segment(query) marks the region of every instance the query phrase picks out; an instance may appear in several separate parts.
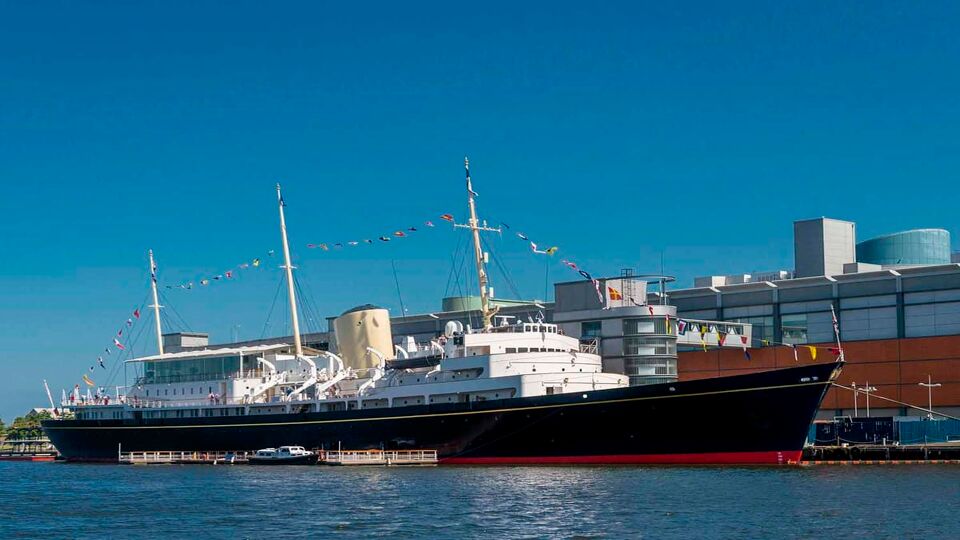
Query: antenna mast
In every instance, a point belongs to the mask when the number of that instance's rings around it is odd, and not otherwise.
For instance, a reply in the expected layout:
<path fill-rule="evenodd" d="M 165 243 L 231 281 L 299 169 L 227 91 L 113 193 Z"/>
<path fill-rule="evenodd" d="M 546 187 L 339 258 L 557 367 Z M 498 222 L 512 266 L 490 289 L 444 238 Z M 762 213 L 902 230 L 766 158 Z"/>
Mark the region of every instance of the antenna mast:
<path fill-rule="evenodd" d="M 295 353 L 298 358 L 303 356 L 298 317 L 292 270 L 294 268 L 291 263 L 285 221 L 284 210 L 285 204 L 282 197 L 280 183 L 276 185 L 278 200 L 280 221 L 283 249 L 285 261 L 283 268 L 285 268 L 288 291 L 289 304 L 291 315 Z"/>
<path fill-rule="evenodd" d="M 476 267 L 478 276 L 483 324 L 484 329 L 492 327 L 492 319 L 499 310 L 498 306 L 490 307 L 489 301 L 492 296 L 492 288 L 488 286 L 488 278 L 485 268 L 487 256 L 482 250 L 479 232 L 484 231 L 501 233 L 501 229 L 488 227 L 485 221 L 482 226 L 477 217 L 475 201 L 476 194 L 473 190 L 469 169 L 469 161 L 466 156 L 464 160 L 470 217 L 467 225 L 455 224 L 455 227 L 468 228 L 472 231 Z"/>
<path fill-rule="evenodd" d="M 154 308 L 154 315 L 156 331 L 156 336 L 159 354 L 164 354 L 160 314 L 160 307 L 158 299 L 157 280 L 157 268 L 154 259 L 152 249 L 148 251 L 151 277 L 151 284 L 153 303 L 150 307 Z"/>

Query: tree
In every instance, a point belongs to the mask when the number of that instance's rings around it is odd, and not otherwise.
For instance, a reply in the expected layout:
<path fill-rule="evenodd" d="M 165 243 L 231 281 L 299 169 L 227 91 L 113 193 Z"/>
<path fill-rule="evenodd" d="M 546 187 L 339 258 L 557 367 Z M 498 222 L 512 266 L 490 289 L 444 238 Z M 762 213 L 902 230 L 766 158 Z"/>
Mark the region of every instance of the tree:
<path fill-rule="evenodd" d="M 6 431 L 7 439 L 37 439 L 43 436 L 42 429 L 39 421 L 52 418 L 51 412 L 45 410 L 37 411 L 32 410 L 22 417 L 17 417 Z"/>

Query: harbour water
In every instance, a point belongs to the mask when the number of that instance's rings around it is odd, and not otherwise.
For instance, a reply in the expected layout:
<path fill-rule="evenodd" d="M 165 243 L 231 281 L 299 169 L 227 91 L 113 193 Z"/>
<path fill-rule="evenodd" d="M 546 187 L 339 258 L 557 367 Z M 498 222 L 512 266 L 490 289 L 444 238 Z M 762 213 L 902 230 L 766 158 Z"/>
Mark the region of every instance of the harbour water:
<path fill-rule="evenodd" d="M 374 536 L 405 538 L 960 538 L 960 466 L 904 466 L 710 467 L 504 467 L 368 468 L 153 465 L 147 466 L 78 465 L 0 462 L 0 538 L 283 538 L 314 537 L 367 538 Z"/>

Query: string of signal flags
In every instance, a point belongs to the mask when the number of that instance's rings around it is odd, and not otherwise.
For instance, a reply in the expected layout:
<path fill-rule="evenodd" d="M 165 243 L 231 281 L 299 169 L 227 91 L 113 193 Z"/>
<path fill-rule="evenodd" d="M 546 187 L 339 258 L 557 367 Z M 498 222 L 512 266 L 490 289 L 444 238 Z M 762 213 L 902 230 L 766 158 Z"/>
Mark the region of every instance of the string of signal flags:
<path fill-rule="evenodd" d="M 725 332 L 717 326 L 701 324 L 678 318 L 676 322 L 677 335 L 684 335 L 688 332 L 700 334 L 700 342 L 704 352 L 708 351 L 708 345 L 706 341 L 706 336 L 716 334 L 719 347 L 724 347 L 732 334 L 733 339 L 738 339 L 742 345 L 746 360 L 751 360 L 746 336 L 730 332 Z M 842 354 L 842 349 L 838 346 L 819 346 L 778 342 L 772 340 L 757 338 L 752 338 L 752 342 L 758 343 L 762 346 L 782 346 L 792 349 L 795 361 L 799 361 L 799 350 L 806 350 L 813 361 L 817 360 L 818 350 L 825 350 L 837 357 Z M 668 314 L 667 319 L 667 333 L 671 332 L 670 319 Z"/>
<path fill-rule="evenodd" d="M 119 352 L 126 351 L 126 346 L 124 343 L 134 325 L 140 320 L 141 316 L 140 308 L 135 308 L 132 312 L 130 316 L 119 328 L 112 340 L 112 344 L 104 348 L 102 354 L 97 357 L 96 364 L 91 364 L 88 369 L 88 373 L 84 373 L 81 378 L 82 382 L 89 387 L 94 387 L 96 384 L 89 374 L 96 371 L 97 365 L 105 371 L 107 368 L 105 362 L 104 356 L 110 357 L 115 349 Z M 152 274 L 155 275 L 155 268 Z"/>
<path fill-rule="evenodd" d="M 365 245 L 373 245 L 411 237 L 421 231 L 435 228 L 437 224 L 430 220 L 426 220 L 421 227 L 409 226 L 375 238 L 371 237 L 344 241 L 311 243 L 306 244 L 307 249 L 318 249 L 325 252 L 334 251 Z M 510 235 L 525 243 L 532 254 L 539 255 L 554 256 L 560 250 L 559 246 L 538 243 L 522 232 L 513 232 L 507 222 L 499 221 L 501 229 L 508 231 Z M 572 260 L 564 259 L 559 261 L 566 267 L 575 272 L 580 276 L 592 282 L 597 295 L 602 304 L 605 300 L 605 293 L 599 279 L 595 278 L 592 274 Z M 453 214 L 446 213 L 440 215 L 439 219 L 454 225 L 456 220 Z M 622 296 L 620 292 L 610 286 L 606 293 L 612 296 Z M 626 298 L 637 306 L 644 304 L 631 297 Z"/>
<path fill-rule="evenodd" d="M 195 280 L 185 281 L 175 284 L 164 285 L 166 289 L 186 290 L 192 290 L 199 287 L 206 287 L 212 284 L 230 281 L 236 278 L 240 273 L 261 267 L 264 261 L 267 260 L 275 255 L 275 250 L 271 249 L 264 254 L 251 258 L 244 262 L 222 272 L 206 275 Z"/>

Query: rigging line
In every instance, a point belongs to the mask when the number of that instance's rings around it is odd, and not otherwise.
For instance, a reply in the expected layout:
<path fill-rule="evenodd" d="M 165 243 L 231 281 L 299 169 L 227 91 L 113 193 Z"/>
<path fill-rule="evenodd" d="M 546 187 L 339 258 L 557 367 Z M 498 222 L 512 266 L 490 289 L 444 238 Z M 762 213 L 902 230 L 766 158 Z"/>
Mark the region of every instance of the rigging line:
<path fill-rule="evenodd" d="M 491 244 L 485 239 L 481 237 L 481 242 L 485 248 L 486 247 L 499 271 L 502 275 L 507 285 L 511 292 L 517 300 L 523 299 L 519 292 L 514 281 L 506 269 L 493 249 Z"/>
<path fill-rule="evenodd" d="M 184 331 L 179 322 L 174 319 L 169 315 L 167 313 L 161 312 L 160 316 L 163 326 L 176 332 L 180 332 Z"/>
<path fill-rule="evenodd" d="M 913 409 L 930 413 L 935 415 L 954 420 L 960 420 L 960 418 L 949 415 L 929 409 L 921 407 L 904 402 L 895 399 L 889 398 L 870 392 L 869 396 L 875 399 L 880 399 L 902 405 Z M 846 386 L 832 381 L 831 385 L 847 390 L 854 391 L 854 388 L 850 386 Z M 858 389 L 857 393 L 865 393 Z"/>
<path fill-rule="evenodd" d="M 457 288 L 459 296 L 464 296 L 464 291 L 463 289 L 466 285 L 466 281 L 472 277 L 467 274 L 472 271 L 466 267 L 467 252 L 470 248 L 469 241 L 461 247 L 460 260 L 457 276 Z M 460 234 L 467 234 L 465 231 Z"/>
<path fill-rule="evenodd" d="M 143 310 L 150 296 L 150 293 L 145 293 L 144 299 L 140 303 L 139 307 L 135 308 L 135 311 L 139 312 Z M 123 339 L 122 343 L 126 343 L 127 348 L 131 347 L 129 338 L 132 336 L 128 332 L 127 337 Z M 119 359 L 123 356 L 123 351 L 118 350 L 117 354 L 117 358 Z M 107 354 L 108 360 L 112 360 L 113 354 Z M 113 379 L 110 376 L 111 371 L 108 369 L 108 378 Z M 132 327 L 128 329 L 132 331 Z M 139 327 L 138 331 L 142 331 Z M 111 368 L 115 368 L 115 366 L 111 366 Z M 97 355 L 100 356 L 102 359 L 102 355 Z M 143 325 L 137 325 L 142 327 Z M 122 336 L 116 336 L 119 337 L 124 337 Z"/>
<path fill-rule="evenodd" d="M 320 312 L 320 308 L 315 296 L 310 285 L 309 280 L 305 279 L 303 282 L 303 287 L 305 292 L 305 296 L 309 299 L 309 306 L 313 313 L 315 328 L 315 333 L 321 333 L 323 330 L 323 323 L 325 320 L 324 314 Z"/>
<path fill-rule="evenodd" d="M 283 280 L 280 280 L 272 302 L 265 321 L 263 329 L 260 336 L 260 339 L 264 339 L 272 317 L 273 312 L 283 284 Z"/>
<path fill-rule="evenodd" d="M 117 359 L 108 371 L 107 381 L 104 386 L 111 386 L 116 378 L 120 370 L 124 364 L 123 358 L 126 356 L 133 357 L 132 351 L 138 342 L 140 337 L 149 326 L 146 324 L 139 324 L 135 329 L 136 333 L 128 336 L 127 343 L 127 351 L 118 351 Z M 137 309 L 138 312 L 144 308 L 151 294 L 147 292 L 141 304 Z"/>
<path fill-rule="evenodd" d="M 323 322 L 326 320 L 324 314 L 320 312 L 320 307 L 313 292 L 308 280 L 305 279 L 303 285 L 305 291 L 305 295 L 309 298 L 309 306 L 314 315 L 315 330 L 318 334 L 323 331 Z"/>
<path fill-rule="evenodd" d="M 313 321 L 313 331 L 320 333 L 320 322 L 322 318 L 317 304 L 314 300 L 312 289 L 309 284 L 309 279 L 306 279 L 306 275 L 302 281 L 299 275 L 294 274 L 294 279 L 298 291 L 298 295 L 302 300 L 302 309 L 307 316 L 307 324 L 308 332 L 311 328 L 310 322 Z"/>
<path fill-rule="evenodd" d="M 444 293 L 444 297 L 449 296 L 451 285 L 456 269 L 457 262 L 457 257 L 459 253 L 463 237 L 462 235 L 457 235 L 457 242 L 455 247 L 451 254 L 451 265 L 449 274 Z"/>
<path fill-rule="evenodd" d="M 391 259 L 391 264 L 397 292 L 400 305 L 401 319 L 405 319 L 406 311 L 403 301 L 402 295 L 395 264 L 395 260 Z"/>
<path fill-rule="evenodd" d="M 302 283 L 298 276 L 294 275 L 294 282 L 297 296 L 301 300 L 298 303 L 298 312 L 304 316 L 308 333 L 312 331 L 318 331 L 320 317 L 319 312 L 315 304 L 311 299 L 311 296 L 306 293 L 306 285 Z"/>
<path fill-rule="evenodd" d="M 461 259 L 462 255 L 461 241 L 463 237 L 462 234 L 458 236 L 458 242 L 457 247 L 452 256 L 453 260 L 453 264 L 451 269 L 454 275 L 454 280 L 453 284 L 458 295 L 462 296 L 461 281 L 462 267 L 462 263 Z"/>
<path fill-rule="evenodd" d="M 186 331 L 190 331 L 190 326 L 182 316 L 179 312 L 168 299 L 165 294 L 161 293 L 160 292 L 160 296 L 164 303 L 170 310 L 180 321 Z"/>
<path fill-rule="evenodd" d="M 314 317 L 313 313 L 310 308 L 310 302 L 305 293 L 302 285 L 298 277 L 294 274 L 294 283 L 295 293 L 298 299 L 296 307 L 298 312 L 298 316 L 303 323 L 303 328 L 307 331 L 304 333 L 310 333 L 312 328 L 312 324 Z"/>

